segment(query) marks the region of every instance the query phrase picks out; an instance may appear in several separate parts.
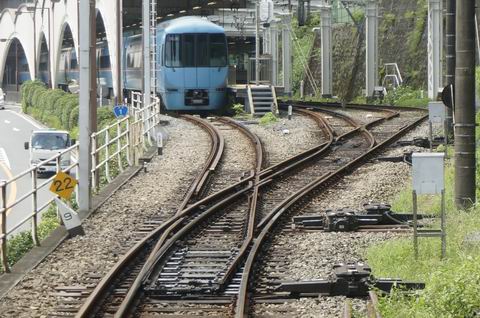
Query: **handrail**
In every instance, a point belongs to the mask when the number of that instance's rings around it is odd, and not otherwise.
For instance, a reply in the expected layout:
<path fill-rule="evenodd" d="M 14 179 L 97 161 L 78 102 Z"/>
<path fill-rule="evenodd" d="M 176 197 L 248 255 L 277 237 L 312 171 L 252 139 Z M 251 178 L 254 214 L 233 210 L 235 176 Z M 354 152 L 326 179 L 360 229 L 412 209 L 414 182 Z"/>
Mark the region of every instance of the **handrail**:
<path fill-rule="evenodd" d="M 141 94 L 132 94 L 131 109 L 131 114 L 100 130 L 91 134 L 92 149 L 90 154 L 92 165 L 91 174 L 93 187 L 98 189 L 98 182 L 103 174 L 110 183 L 114 177 L 111 171 L 112 161 L 116 161 L 120 172 L 127 166 L 138 165 L 139 160 L 148 144 L 152 145 L 155 138 L 154 133 L 160 121 L 160 99 L 152 96 L 153 103 L 143 108 Z M 41 168 L 48 165 L 52 168 L 52 163 L 55 162 L 55 171 L 71 172 L 74 168 L 78 177 L 78 162 L 75 158 L 68 167 L 62 167 L 61 157 L 69 153 L 71 159 L 78 157 L 79 144 L 77 143 L 47 159 L 12 177 L 8 180 L 0 180 L 0 261 L 5 272 L 9 272 L 8 248 L 7 244 L 9 237 L 26 224 L 31 221 L 31 232 L 34 244 L 39 247 L 38 230 L 39 214 L 54 202 L 54 198 L 45 198 L 39 203 L 38 191 L 50 186 L 54 176 L 50 177 L 43 182 L 38 182 L 38 174 Z M 29 198 L 31 198 L 31 211 L 19 221 L 7 229 L 8 214 L 12 209 Z M 31 178 L 32 188 L 13 198 L 11 202 L 7 200 L 8 195 L 15 186 L 16 182 L 23 178 Z"/>

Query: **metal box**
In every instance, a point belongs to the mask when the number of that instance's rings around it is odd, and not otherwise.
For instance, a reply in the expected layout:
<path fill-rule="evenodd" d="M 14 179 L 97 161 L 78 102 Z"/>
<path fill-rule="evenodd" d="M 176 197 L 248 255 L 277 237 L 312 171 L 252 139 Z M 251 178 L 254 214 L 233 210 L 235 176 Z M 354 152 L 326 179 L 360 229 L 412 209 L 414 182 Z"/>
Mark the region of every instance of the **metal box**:
<path fill-rule="evenodd" d="M 444 102 L 429 102 L 428 106 L 429 114 L 429 121 L 432 123 L 442 123 L 443 125 L 446 116 L 445 115 L 445 107 L 443 103 Z"/>
<path fill-rule="evenodd" d="M 444 191 L 444 153 L 412 153 L 412 168 L 413 166 L 412 176 L 413 188 L 417 194 L 440 194 L 443 189 Z"/>

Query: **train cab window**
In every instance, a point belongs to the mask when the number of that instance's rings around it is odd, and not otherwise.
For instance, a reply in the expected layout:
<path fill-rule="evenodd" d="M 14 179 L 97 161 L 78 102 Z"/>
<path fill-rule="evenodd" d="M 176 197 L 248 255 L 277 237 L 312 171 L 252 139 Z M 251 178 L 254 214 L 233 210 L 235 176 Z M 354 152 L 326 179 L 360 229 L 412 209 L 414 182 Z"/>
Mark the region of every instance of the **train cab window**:
<path fill-rule="evenodd" d="M 107 55 L 102 55 L 104 56 L 100 56 L 100 69 L 109 69 L 111 66 L 110 61 L 110 57 Z"/>
<path fill-rule="evenodd" d="M 210 34 L 210 67 L 226 67 L 227 63 L 226 39 L 224 34 Z"/>
<path fill-rule="evenodd" d="M 78 69 L 78 62 L 75 50 L 72 50 L 71 53 L 70 68 L 73 69 Z"/>
<path fill-rule="evenodd" d="M 200 67 L 209 67 L 210 65 L 209 61 L 208 46 L 209 41 L 208 40 L 208 34 L 198 34 L 197 37 L 197 43 L 196 47 L 197 51 L 196 53 L 197 59 L 197 66 Z"/>
<path fill-rule="evenodd" d="M 141 51 L 140 51 L 134 50 L 136 51 L 127 51 L 127 68 L 140 68 L 142 63 L 142 56 Z"/>
<path fill-rule="evenodd" d="M 181 50 L 182 54 L 181 59 L 181 63 L 182 67 L 195 67 L 195 35 L 193 34 L 185 34 L 181 37 L 183 38 Z"/>
<path fill-rule="evenodd" d="M 166 66 L 169 67 L 182 67 L 181 62 L 181 35 L 177 34 L 168 34 L 166 40 L 165 50 L 165 54 Z"/>

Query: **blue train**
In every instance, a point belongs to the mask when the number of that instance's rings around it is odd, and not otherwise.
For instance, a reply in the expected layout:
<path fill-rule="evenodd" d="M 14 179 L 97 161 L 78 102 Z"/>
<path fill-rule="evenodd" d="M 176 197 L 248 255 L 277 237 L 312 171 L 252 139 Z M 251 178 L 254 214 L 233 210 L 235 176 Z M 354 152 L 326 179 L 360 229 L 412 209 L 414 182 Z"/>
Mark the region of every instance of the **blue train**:
<path fill-rule="evenodd" d="M 161 97 L 162 104 L 167 110 L 184 111 L 213 111 L 218 110 L 225 105 L 228 72 L 227 43 L 224 29 L 204 19 L 197 17 L 182 17 L 161 23 L 157 27 L 157 95 Z M 122 65 L 123 73 L 123 84 L 126 91 L 142 91 L 142 66 L 143 62 L 142 41 L 141 34 L 123 37 L 124 48 Z M 62 49 L 60 57 L 60 63 L 57 75 L 57 84 L 66 87 L 71 80 L 79 80 L 79 70 L 75 50 L 71 47 Z M 112 76 L 107 41 L 98 41 L 97 46 L 97 76 L 109 90 L 104 90 L 104 97 L 113 96 Z"/>

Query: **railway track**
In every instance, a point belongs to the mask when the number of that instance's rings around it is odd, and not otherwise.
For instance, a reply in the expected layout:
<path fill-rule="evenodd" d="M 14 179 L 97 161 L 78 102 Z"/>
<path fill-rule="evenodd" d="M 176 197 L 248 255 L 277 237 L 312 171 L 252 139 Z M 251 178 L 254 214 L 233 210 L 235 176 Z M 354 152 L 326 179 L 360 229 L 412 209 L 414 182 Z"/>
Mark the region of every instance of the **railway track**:
<path fill-rule="evenodd" d="M 286 228 L 284 220 L 293 213 L 293 207 L 320 188 L 324 188 L 358 165 L 361 161 L 410 129 L 412 125 L 401 124 L 391 125 L 401 129 L 378 144 L 372 130 L 378 129 L 377 136 L 386 135 L 385 130 L 379 129 L 382 123 L 401 117 L 398 111 L 380 110 L 384 115 L 361 122 L 332 109 L 319 109 L 315 112 L 299 109 L 305 114 L 313 116 L 327 137 L 325 142 L 274 166 L 262 170 L 263 153 L 261 143 L 245 129 L 245 134 L 256 147 L 255 168 L 240 181 L 217 192 L 196 202 L 185 199 L 182 204 L 184 208 L 150 234 L 131 251 L 130 262 L 134 257 L 137 262 L 128 278 L 116 276 L 126 264 L 120 262 L 100 284 L 89 297 L 78 313 L 78 317 L 89 317 L 93 315 L 115 314 L 120 317 L 134 314 L 138 316 L 156 314 L 171 317 L 204 313 L 215 316 L 231 316 L 242 317 L 250 313 L 250 300 L 272 295 L 271 277 L 258 279 L 259 286 L 251 285 L 252 276 L 259 274 L 253 271 L 254 266 L 266 261 L 257 259 L 259 252 L 265 248 L 264 242 L 271 238 L 274 229 Z M 161 238 L 146 252 L 141 245 L 154 239 Z M 105 295 L 113 281 L 121 282 L 110 295 Z M 236 125 L 227 119 L 222 119 L 222 125 Z M 273 266 L 281 266 L 281 261 Z M 337 126 L 336 132 L 332 127 Z"/>

